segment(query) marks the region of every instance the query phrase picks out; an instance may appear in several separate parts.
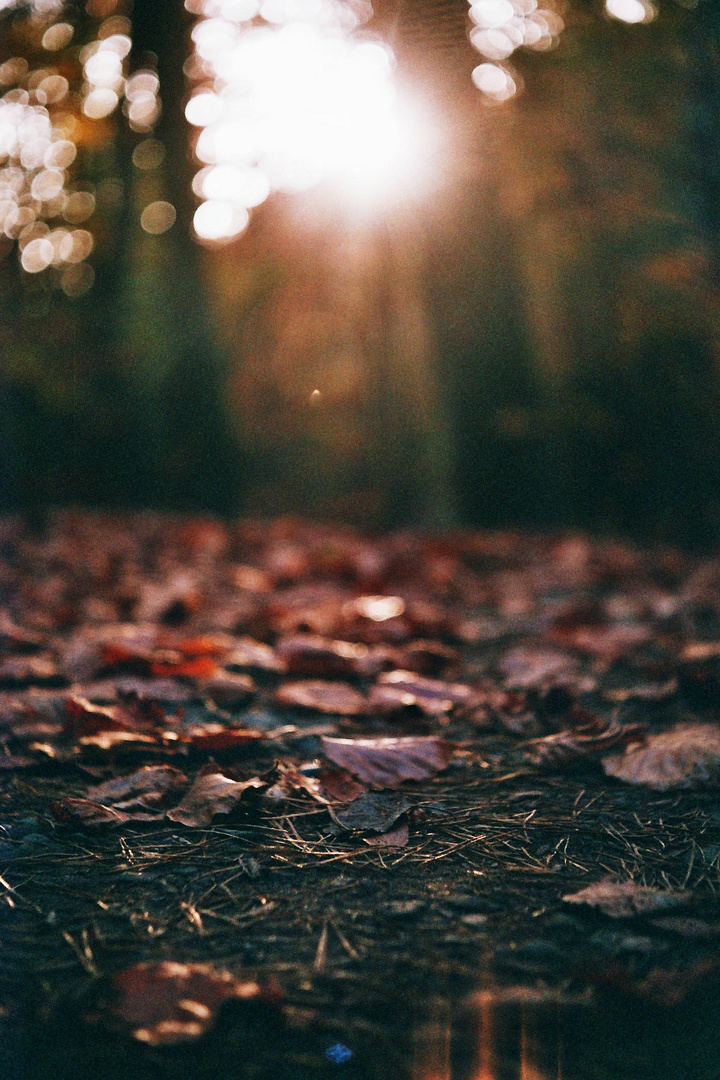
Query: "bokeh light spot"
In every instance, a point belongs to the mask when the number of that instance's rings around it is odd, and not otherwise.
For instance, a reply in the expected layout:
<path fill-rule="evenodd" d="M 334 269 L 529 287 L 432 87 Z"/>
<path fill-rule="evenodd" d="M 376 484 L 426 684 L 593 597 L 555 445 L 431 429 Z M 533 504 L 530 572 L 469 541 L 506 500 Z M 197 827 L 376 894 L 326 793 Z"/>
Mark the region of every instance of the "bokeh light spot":
<path fill-rule="evenodd" d="M 161 200 L 150 203 L 143 211 L 141 217 L 141 226 L 148 234 L 159 235 L 169 230 L 176 221 L 176 209 L 171 203 Z"/>
<path fill-rule="evenodd" d="M 45 50 L 50 51 L 57 51 L 67 46 L 73 37 L 74 30 L 71 24 L 66 22 L 61 22 L 50 26 L 44 33 L 42 39 L 42 45 Z"/>
<path fill-rule="evenodd" d="M 52 263 L 53 257 L 53 246 L 47 238 L 43 237 L 31 240 L 23 249 L 21 256 L 21 266 L 29 273 L 36 273 L 40 272 L 46 268 Z"/>
<path fill-rule="evenodd" d="M 147 138 L 142 141 L 134 148 L 132 161 L 135 167 L 141 170 L 148 171 L 158 168 L 164 160 L 166 155 L 166 149 L 163 143 L 157 139 Z"/>

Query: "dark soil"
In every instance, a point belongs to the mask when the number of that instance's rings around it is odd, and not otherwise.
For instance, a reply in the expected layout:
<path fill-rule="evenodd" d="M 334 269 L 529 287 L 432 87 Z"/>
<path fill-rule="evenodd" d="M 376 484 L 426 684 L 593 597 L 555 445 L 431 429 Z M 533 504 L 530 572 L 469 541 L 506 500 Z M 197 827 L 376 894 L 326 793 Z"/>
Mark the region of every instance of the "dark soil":
<path fill-rule="evenodd" d="M 713 645 L 720 640 L 720 564 L 667 551 L 653 552 L 579 539 L 487 535 L 362 537 L 351 531 L 283 522 L 222 527 L 214 523 L 64 514 L 39 522 L 2 524 L 0 578 L 3 608 L 0 717 L 4 741 L 0 851 L 3 1049 L 9 1077 L 271 1076 L 296 1080 L 332 1074 L 436 1080 L 514 1076 L 719 1076 L 718 1033 L 720 806 L 712 779 L 701 786 L 658 791 L 610 780 L 593 750 L 544 759 L 535 740 L 590 729 L 629 731 L 661 731 L 685 720 L 715 723 L 720 716 L 720 684 Z M 385 834 L 342 830 L 325 805 L 297 788 L 279 802 L 258 791 L 202 829 L 167 821 L 88 825 L 62 808 L 100 781 L 166 760 L 192 779 L 211 757 L 226 775 L 278 783 L 277 762 L 306 767 L 322 759 L 321 736 L 441 735 L 457 747 L 449 767 L 425 782 L 403 782 L 409 838 L 401 847 L 372 845 Z M 435 715 L 416 700 L 405 707 L 350 716 L 278 705 L 276 687 L 325 672 L 280 672 L 227 661 L 238 641 L 249 635 L 282 656 L 282 642 L 298 633 L 399 650 L 384 667 L 411 666 L 414 641 L 433 642 L 416 669 L 472 688 L 472 699 Z M 285 994 L 280 1008 L 224 1009 L 212 1034 L 192 1044 L 165 1048 L 143 1046 L 107 1021 L 112 975 L 137 961 L 199 961 L 277 982 Z M 182 698 L 181 739 L 103 749 L 68 732 L 66 703 L 70 694 L 116 704 L 131 688 L 173 717 Z M 691 892 L 684 909 L 619 920 L 561 899 L 607 876 Z M 149 626 L 163 641 L 120 661 L 97 657 L 97 638 L 127 624 Z M 187 732 L 210 723 L 261 731 L 264 737 L 210 754 L 188 741 Z M 230 671 L 251 674 L 256 689 L 243 704 L 217 704 L 209 679 Z M 193 674 L 187 640 L 222 633 L 215 676 Z M 357 597 L 399 597 L 403 613 L 381 621 L 358 617 Z M 339 678 L 366 695 L 380 675 L 354 669 Z"/>

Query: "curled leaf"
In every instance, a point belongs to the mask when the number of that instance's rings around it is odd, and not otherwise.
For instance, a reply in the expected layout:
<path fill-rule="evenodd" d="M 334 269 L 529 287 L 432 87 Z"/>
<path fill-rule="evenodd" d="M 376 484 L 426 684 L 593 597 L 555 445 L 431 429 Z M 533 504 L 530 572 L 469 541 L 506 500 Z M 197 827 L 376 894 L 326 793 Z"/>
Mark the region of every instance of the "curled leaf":
<path fill-rule="evenodd" d="M 530 755 L 534 763 L 542 767 L 549 768 L 566 769 L 596 761 L 608 753 L 609 749 L 643 741 L 645 728 L 641 724 L 624 725 L 613 719 L 608 724 L 591 717 L 587 722 L 566 731 L 562 731 L 531 741 Z"/>
<path fill-rule="evenodd" d="M 179 804 L 166 814 L 169 819 L 191 827 L 209 826 L 216 814 L 229 814 L 249 790 L 262 788 L 266 785 L 257 777 L 241 782 L 237 782 L 216 770 L 210 771 L 201 771 L 190 790 Z"/>
<path fill-rule="evenodd" d="M 201 697 L 209 699 L 221 708 L 231 709 L 243 706 L 256 694 L 256 685 L 249 675 L 226 672 L 220 672 L 211 678 L 201 681 L 198 687 Z"/>

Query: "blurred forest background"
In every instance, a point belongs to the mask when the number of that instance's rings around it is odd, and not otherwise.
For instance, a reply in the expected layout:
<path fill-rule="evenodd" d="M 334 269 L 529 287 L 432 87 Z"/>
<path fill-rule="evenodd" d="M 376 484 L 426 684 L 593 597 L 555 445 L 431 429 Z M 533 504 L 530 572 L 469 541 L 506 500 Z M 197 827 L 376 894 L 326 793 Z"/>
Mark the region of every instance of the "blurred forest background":
<path fill-rule="evenodd" d="M 270 196 L 234 243 L 202 246 L 192 236 L 194 166 L 185 109 L 194 12 L 172 0 L 90 0 L 87 6 L 31 6 L 9 0 L 0 9 L 0 69 L 10 103 L 57 73 L 73 84 L 83 47 L 108 18 L 122 19 L 132 41 L 126 70 L 157 71 L 159 90 L 155 111 L 84 112 L 68 98 L 63 123 L 79 154 L 72 167 L 93 200 L 64 213 L 91 237 L 85 259 L 78 236 L 69 261 L 33 266 L 47 248 L 47 227 L 15 217 L 0 242 L 0 500 L 6 511 L 72 504 L 260 515 L 290 512 L 375 526 L 406 524 L 572 528 L 705 545 L 720 533 L 720 7 L 715 0 L 657 0 L 652 21 L 630 23 L 608 16 L 601 0 L 567 0 L 555 49 L 537 52 L 520 48 L 512 59 L 519 92 L 501 103 L 482 94 L 470 77 L 479 60 L 468 39 L 468 6 L 458 0 L 376 0 L 369 28 L 393 47 L 399 80 L 434 116 L 442 151 L 433 188 L 382 213 L 356 218 L 314 193 Z M 175 224 L 142 216 L 148 205 L 175 209 Z M 61 19 L 74 30 L 67 45 L 45 35 Z"/>

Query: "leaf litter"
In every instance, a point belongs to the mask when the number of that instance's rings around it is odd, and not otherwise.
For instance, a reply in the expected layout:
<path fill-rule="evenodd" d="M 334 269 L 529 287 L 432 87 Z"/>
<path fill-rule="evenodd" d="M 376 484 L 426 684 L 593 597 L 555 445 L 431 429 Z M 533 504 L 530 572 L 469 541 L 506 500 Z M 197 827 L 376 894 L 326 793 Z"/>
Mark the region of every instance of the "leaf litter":
<path fill-rule="evenodd" d="M 278 969 L 300 1002 L 326 926 L 319 971 L 347 962 L 370 984 L 400 949 L 404 963 L 451 965 L 473 977 L 483 949 L 498 980 L 572 981 L 588 932 L 573 927 L 584 907 L 615 910 L 619 919 L 642 917 L 642 933 L 597 936 L 596 974 L 620 963 L 626 985 L 677 997 L 713 974 L 702 960 L 715 941 L 720 833 L 716 803 L 720 563 L 669 552 L 643 552 L 628 545 L 479 532 L 432 538 L 410 533 L 375 536 L 295 522 L 216 524 L 135 518 L 88 519 L 59 514 L 40 537 L 16 522 L 10 529 L 0 651 L 9 662 L 0 702 L 0 740 L 8 810 L 0 843 L 18 911 L 40 912 L 50 971 L 115 969 L 138 958 L 138 932 L 147 956 L 188 956 L 187 941 L 195 941 L 196 958 L 243 970 L 238 943 L 268 972 Z M 179 1038 L 191 1037 L 193 1020 L 169 1010 Z M 399 933 L 388 940 L 382 919 L 396 911 Z M 404 911 L 415 913 L 411 940 L 400 929 Z M 37 926 L 22 947 L 37 950 Z M 45 588 L 51 565 L 61 582 Z M 102 552 L 115 551 L 112 574 Z"/>

